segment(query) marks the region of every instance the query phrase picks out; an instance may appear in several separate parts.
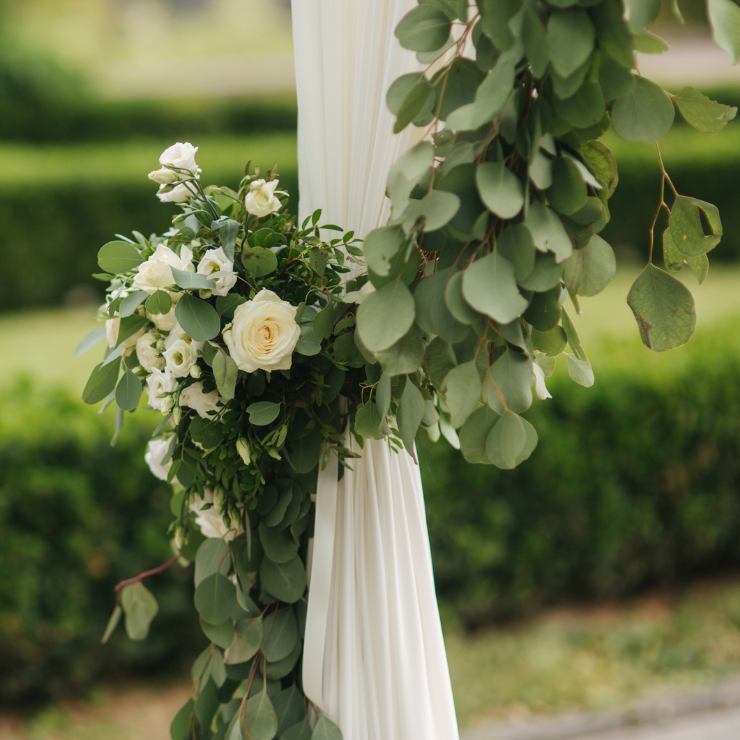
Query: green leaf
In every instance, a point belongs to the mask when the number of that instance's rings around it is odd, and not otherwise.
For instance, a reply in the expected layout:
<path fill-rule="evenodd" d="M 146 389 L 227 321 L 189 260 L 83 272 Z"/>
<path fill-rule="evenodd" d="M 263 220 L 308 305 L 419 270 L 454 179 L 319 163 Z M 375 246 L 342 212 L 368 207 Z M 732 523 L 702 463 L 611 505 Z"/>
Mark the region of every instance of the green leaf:
<path fill-rule="evenodd" d="M 311 740 L 342 740 L 343 737 L 340 728 L 323 714 L 314 729 Z"/>
<path fill-rule="evenodd" d="M 557 325 L 560 318 L 560 307 L 559 303 L 560 293 L 560 285 L 556 284 L 552 289 L 542 292 L 536 292 L 533 296 L 530 305 L 523 318 L 536 329 L 542 332 L 549 331 Z M 526 350 L 526 345 L 520 344 L 516 345 Z M 549 254 L 544 257 L 551 257 Z"/>
<path fill-rule="evenodd" d="M 187 290 L 212 290 L 216 288 L 216 283 L 214 279 L 202 274 L 185 270 L 180 270 L 175 267 L 171 268 L 176 284 L 181 288 Z"/>
<path fill-rule="evenodd" d="M 230 617 L 236 604 L 236 590 L 234 584 L 225 576 L 220 573 L 213 573 L 202 581 L 195 590 L 195 604 L 196 608 L 205 621 L 214 624 L 220 624 Z"/>
<path fill-rule="evenodd" d="M 577 358 L 583 361 L 587 361 L 587 357 L 583 348 L 576 330 L 570 318 L 564 308 L 561 306 L 561 321 L 570 347 Z"/>
<path fill-rule="evenodd" d="M 493 464 L 502 469 L 513 469 L 531 456 L 538 442 L 538 437 L 535 429 L 528 421 L 508 411 L 496 424 L 488 435 L 486 442 L 486 453 Z"/>
<path fill-rule="evenodd" d="M 229 648 L 233 643 L 235 634 L 234 623 L 230 617 L 220 625 L 213 625 L 206 622 L 201 618 L 200 622 L 201 628 L 206 637 L 215 644 L 223 649 Z"/>
<path fill-rule="evenodd" d="M 355 418 L 355 430 L 363 437 L 369 439 L 383 439 L 385 435 L 381 432 L 380 427 L 382 419 L 376 403 L 369 401 L 358 408 Z"/>
<path fill-rule="evenodd" d="M 122 614 L 122 610 L 120 605 L 116 605 L 113 612 L 110 617 L 102 639 L 100 644 L 106 644 L 118 625 Z"/>
<path fill-rule="evenodd" d="M 550 58 L 555 69 L 561 76 L 566 77 L 572 74 L 588 60 L 594 48 L 595 36 L 594 27 L 586 11 L 579 9 L 572 9 L 563 11 L 554 11 L 548 20 L 547 33 L 550 50 Z"/>
<path fill-rule="evenodd" d="M 137 376 L 130 370 L 126 370 L 117 385 L 115 397 L 116 402 L 119 408 L 128 411 L 134 411 L 137 407 L 143 390 L 141 382 Z"/>
<path fill-rule="evenodd" d="M 419 5 L 407 13 L 395 29 L 395 34 L 404 48 L 419 52 L 430 52 L 439 49 L 445 45 L 450 34 L 451 26 L 450 20 L 444 12 L 431 5 Z"/>
<path fill-rule="evenodd" d="M 452 369 L 445 378 L 443 390 L 447 404 L 450 410 L 451 423 L 454 428 L 460 428 L 477 407 L 481 397 L 482 385 L 476 360 L 472 361 L 464 363 Z"/>
<path fill-rule="evenodd" d="M 414 445 L 415 437 L 424 415 L 425 405 L 423 397 L 418 388 L 411 382 L 407 380 L 398 407 L 397 422 L 402 441 L 407 451 L 415 458 Z"/>
<path fill-rule="evenodd" d="M 235 635 L 234 640 L 228 651 L 225 664 L 230 665 L 242 663 L 250 660 L 259 651 L 262 646 L 264 638 L 264 626 L 262 616 L 261 617 L 240 619 L 235 626 Z"/>
<path fill-rule="evenodd" d="M 393 130 L 396 134 L 402 131 L 424 110 L 434 93 L 434 89 L 423 76 L 408 92 L 401 105 L 397 113 L 397 118 Z"/>
<path fill-rule="evenodd" d="M 138 249 L 130 243 L 119 241 L 114 241 L 106 244 L 98 251 L 98 264 L 103 271 L 112 274 L 121 274 L 133 271 L 137 267 L 144 261 Z"/>
<path fill-rule="evenodd" d="M 202 726 L 209 727 L 215 714 L 219 707 L 217 688 L 214 681 L 210 677 L 201 688 L 200 693 L 195 703 L 195 712 Z"/>
<path fill-rule="evenodd" d="M 87 334 L 77 347 L 75 354 L 75 359 L 96 346 L 106 338 L 107 334 L 105 325 L 92 330 L 89 334 Z"/>
<path fill-rule="evenodd" d="M 460 208 L 460 198 L 453 193 L 439 190 L 432 190 L 420 200 L 411 200 L 402 217 L 404 221 L 410 224 L 414 224 L 420 219 L 424 221 L 423 232 L 432 232 L 440 229 L 447 225 L 455 216 Z"/>
<path fill-rule="evenodd" d="M 529 60 L 535 78 L 539 79 L 543 77 L 549 64 L 550 58 L 549 40 L 540 18 L 532 8 L 526 6 L 522 32 L 522 38 L 527 56 Z"/>
<path fill-rule="evenodd" d="M 665 265 L 668 270 L 672 272 L 676 272 L 680 270 L 684 264 L 688 265 L 696 277 L 699 283 L 702 284 L 708 275 L 709 265 L 708 255 L 704 254 L 695 257 L 691 257 L 681 254 L 677 248 L 673 239 L 670 228 L 667 228 L 664 232 L 663 238 L 664 258 Z"/>
<path fill-rule="evenodd" d="M 205 539 L 198 549 L 195 560 L 194 581 L 196 588 L 206 578 L 215 573 L 219 572 L 223 575 L 228 575 L 231 565 L 231 559 L 228 544 L 223 538 L 217 538 L 213 537 Z"/>
<path fill-rule="evenodd" d="M 519 214 L 524 204 L 524 193 L 522 185 L 518 178 L 507 168 L 503 162 L 484 162 L 476 167 L 476 184 L 482 201 L 491 212 L 503 219 L 512 219 Z"/>
<path fill-rule="evenodd" d="M 571 241 L 559 217 L 549 208 L 538 200 L 534 200 L 530 206 L 529 212 L 524 222 L 524 226 L 531 232 L 535 247 L 542 252 L 550 251 L 554 254 L 557 262 L 561 262 L 570 256 L 573 250 Z"/>
<path fill-rule="evenodd" d="M 158 290 L 146 299 L 145 309 L 149 314 L 158 315 L 168 314 L 172 307 L 172 299 L 168 291 Z"/>
<path fill-rule="evenodd" d="M 286 603 L 296 603 L 303 595 L 306 588 L 306 573 L 301 557 L 297 556 L 286 563 L 276 563 L 268 558 L 263 559 L 260 570 L 260 577 L 265 588 L 275 597 Z"/>
<path fill-rule="evenodd" d="M 264 649 L 266 660 L 270 662 L 279 661 L 289 656 L 293 651 L 299 638 L 297 624 L 294 612 L 290 606 L 279 609 L 273 616 L 267 618 L 267 637 Z"/>
<path fill-rule="evenodd" d="M 296 683 L 276 695 L 273 699 L 274 706 L 278 720 L 278 726 L 277 733 L 278 737 L 283 737 L 285 732 L 290 728 L 304 720 L 306 713 L 302 692 L 298 689 Z"/>
<path fill-rule="evenodd" d="M 419 85 L 423 86 L 429 84 L 423 73 L 414 73 L 403 75 L 398 78 L 391 84 L 386 97 L 386 103 L 389 109 L 394 115 L 398 116 L 406 102 L 413 88 Z M 416 125 L 424 125 L 432 113 L 436 99 L 436 94 L 430 85 L 431 93 L 427 98 L 424 104 L 412 120 Z"/>
<path fill-rule="evenodd" d="M 664 53 L 670 49 L 669 45 L 665 40 L 654 34 L 646 31 L 634 36 L 634 46 L 636 51 L 644 54 L 657 55 Z"/>
<path fill-rule="evenodd" d="M 246 297 L 235 293 L 232 293 L 225 296 L 218 296 L 216 299 L 216 309 L 219 315 L 227 320 L 233 318 L 235 309 L 240 305 L 246 302 Z M 295 320 L 299 320 L 297 316 Z"/>
<path fill-rule="evenodd" d="M 265 554 L 273 561 L 277 563 L 285 563 L 294 558 L 298 552 L 299 545 L 297 540 L 293 537 L 288 529 L 277 530 L 268 526 L 262 521 L 259 526 L 259 531 L 260 539 L 264 549 Z"/>
<path fill-rule="evenodd" d="M 508 324 L 527 310 L 528 302 L 518 291 L 514 266 L 504 257 L 495 252 L 481 259 L 476 261 L 465 270 L 463 276 L 463 295 L 468 304 L 478 312 L 487 315 L 499 323 Z"/>
<path fill-rule="evenodd" d="M 449 311 L 457 322 L 467 325 L 475 323 L 479 318 L 479 314 L 472 309 L 464 299 L 462 283 L 463 281 L 463 272 L 457 271 L 452 273 L 445 287 L 444 294 L 444 300 Z"/>
<path fill-rule="evenodd" d="M 225 399 L 229 400 L 234 398 L 236 385 L 238 374 L 238 367 L 236 363 L 220 346 L 213 358 L 212 367 L 214 376 L 219 394 Z"/>
<path fill-rule="evenodd" d="M 245 736 L 251 740 L 273 740 L 277 732 L 278 722 L 275 710 L 266 690 L 247 700 L 243 721 L 243 729 Z"/>
<path fill-rule="evenodd" d="M 532 330 L 532 338 L 534 349 L 550 357 L 555 357 L 561 354 L 564 350 L 567 344 L 567 337 L 564 330 L 561 326 L 557 326 L 546 332 L 541 332 L 536 329 Z"/>
<path fill-rule="evenodd" d="M 321 341 L 314 332 L 312 324 L 304 324 L 301 325 L 301 334 L 294 351 L 305 356 L 314 356 L 320 353 L 321 349 Z"/>
<path fill-rule="evenodd" d="M 245 248 L 241 257 L 243 265 L 253 278 L 258 278 L 267 275 L 273 272 L 277 269 L 278 263 L 276 255 L 269 249 L 258 247 L 254 248 Z"/>
<path fill-rule="evenodd" d="M 640 34 L 644 32 L 650 23 L 657 18 L 660 11 L 660 0 L 624 0 L 625 10 L 625 16 L 630 31 L 634 34 Z"/>
<path fill-rule="evenodd" d="M 227 258 L 232 261 L 234 260 L 235 246 L 240 226 L 238 222 L 232 219 L 223 217 L 212 224 L 211 228 L 219 231 L 221 245 Z M 217 226 L 217 229 L 213 228 Z"/>
<path fill-rule="evenodd" d="M 556 159 L 553 164 L 552 183 L 547 192 L 548 201 L 553 209 L 562 214 L 569 215 L 574 213 L 582 208 L 586 201 L 587 195 L 587 188 L 575 163 L 571 158 L 562 156 Z"/>
<path fill-rule="evenodd" d="M 718 245 L 723 234 L 723 230 L 718 209 L 714 205 L 696 199 L 683 196 L 678 196 L 672 208 L 669 221 L 671 232 L 675 245 L 679 252 L 690 257 L 695 257 L 706 253 Z M 704 214 L 710 229 L 710 234 L 705 234 L 700 212 Z"/>
<path fill-rule="evenodd" d="M 120 357 L 107 364 L 101 363 L 94 368 L 88 380 L 82 395 L 83 401 L 88 404 L 95 404 L 107 398 L 113 391 L 116 387 L 121 363 Z"/>
<path fill-rule="evenodd" d="M 192 699 L 189 699 L 183 707 L 178 712 L 171 724 L 170 729 L 171 740 L 185 740 L 192 735 L 195 705 Z"/>
<path fill-rule="evenodd" d="M 376 229 L 368 234 L 363 245 L 363 252 L 368 266 L 371 271 L 382 277 L 389 276 L 394 259 L 401 249 L 406 238 L 401 226 L 391 226 Z"/>
<path fill-rule="evenodd" d="M 264 672 L 268 679 L 277 680 L 284 678 L 293 671 L 299 658 L 300 658 L 303 648 L 302 641 L 298 641 L 293 652 L 287 657 L 282 660 L 274 662 L 267 662 L 264 666 Z"/>
<path fill-rule="evenodd" d="M 387 414 L 390 408 L 391 400 L 391 380 L 390 376 L 384 373 L 379 379 L 376 391 L 376 400 L 381 418 L 384 418 Z"/>
<path fill-rule="evenodd" d="M 532 362 L 527 356 L 509 349 L 490 366 L 490 375 L 486 382 L 486 389 L 487 401 L 493 410 L 500 414 L 504 414 L 504 408 L 496 388 L 503 396 L 508 410 L 518 414 L 529 409 L 533 402 L 532 385 L 534 380 L 533 375 Z"/>
<path fill-rule="evenodd" d="M 678 107 L 685 120 L 693 127 L 705 134 L 716 134 L 724 128 L 728 122 L 735 119 L 737 112 L 737 108 L 720 104 L 703 95 L 693 87 L 685 87 L 676 95 L 670 95 Z"/>
<path fill-rule="evenodd" d="M 334 305 L 328 302 L 325 307 L 314 316 L 312 323 L 314 333 L 320 340 L 328 340 L 332 335 L 334 328 L 335 318 Z"/>
<path fill-rule="evenodd" d="M 459 435 L 461 450 L 466 461 L 476 464 L 493 464 L 486 452 L 486 442 L 490 432 L 499 419 L 499 415 L 487 405 L 476 410 L 468 419 L 460 430 Z"/>
<path fill-rule="evenodd" d="M 127 634 L 131 640 L 140 641 L 146 639 L 151 622 L 157 613 L 158 607 L 156 599 L 141 582 L 136 582 L 122 588 L 120 595 L 120 599 L 126 618 L 125 623 Z"/>
<path fill-rule="evenodd" d="M 634 90 L 615 101 L 612 111 L 612 124 L 616 133 L 622 138 L 628 141 L 641 141 L 651 143 L 663 138 L 672 127 L 675 117 L 675 111 L 670 99 L 661 87 L 643 77 L 635 76 L 635 86 Z"/>
<path fill-rule="evenodd" d="M 423 331 L 415 324 L 406 335 L 388 349 L 377 353 L 377 358 L 386 377 L 414 373 L 423 363 L 426 346 L 423 337 Z"/>
<path fill-rule="evenodd" d="M 585 143 L 581 150 L 581 155 L 585 162 L 605 189 L 607 198 L 611 197 L 615 190 L 619 181 L 617 163 L 612 153 L 604 144 L 599 141 Z"/>
<path fill-rule="evenodd" d="M 566 353 L 568 360 L 568 368 L 571 378 L 577 383 L 585 387 L 592 387 L 595 381 L 594 374 L 589 360 L 580 360 L 572 354 Z"/>
<path fill-rule="evenodd" d="M 609 244 L 597 235 L 593 235 L 584 249 L 577 250 L 563 263 L 563 280 L 570 291 L 575 294 L 585 296 L 595 296 L 607 287 L 616 273 L 616 258 L 613 250 Z"/>
<path fill-rule="evenodd" d="M 513 224 L 504 229 L 499 236 L 497 246 L 499 254 L 514 264 L 516 281 L 520 281 L 531 274 L 535 266 L 535 247 L 531 233 L 528 228 L 521 224 Z"/>
<path fill-rule="evenodd" d="M 194 340 L 198 342 L 204 342 L 215 338 L 220 330 L 220 319 L 218 314 L 211 304 L 190 294 L 184 294 L 175 308 L 175 315 L 184 332 Z"/>
<path fill-rule="evenodd" d="M 414 323 L 415 313 L 414 297 L 399 278 L 384 285 L 366 298 L 359 307 L 357 315 L 357 325 L 361 340 L 372 353 L 388 349 L 406 334 Z"/>
<path fill-rule="evenodd" d="M 143 328 L 148 325 L 148 320 L 144 317 L 136 314 L 121 319 L 116 340 L 116 347 L 120 347 L 125 341 L 137 333 Z"/>
<path fill-rule="evenodd" d="M 265 426 L 270 424 L 277 419 L 280 413 L 281 405 L 273 402 L 261 401 L 249 405 L 246 410 L 250 415 L 250 423 L 256 426 Z"/>
<path fill-rule="evenodd" d="M 305 719 L 297 724 L 290 727 L 281 735 L 280 740 L 311 740 L 312 732 L 308 719 Z"/>
<path fill-rule="evenodd" d="M 649 348 L 659 352 L 675 348 L 688 342 L 695 330 L 696 320 L 694 300 L 689 291 L 677 280 L 653 265 L 648 265 L 634 283 L 628 295 L 628 303 L 636 318 L 643 343 Z"/>
<path fill-rule="evenodd" d="M 707 0 L 708 14 L 716 45 L 731 56 L 735 65 L 740 61 L 740 8 L 730 0 Z"/>
<path fill-rule="evenodd" d="M 121 318 L 127 317 L 134 313 L 134 312 L 139 305 L 149 298 L 149 294 L 145 291 L 137 291 L 137 292 L 130 294 L 123 299 L 119 307 L 118 311 Z"/>
<path fill-rule="evenodd" d="M 315 247 L 310 250 L 308 261 L 310 267 L 319 277 L 323 277 L 328 261 L 328 252 L 326 249 L 319 247 Z"/>

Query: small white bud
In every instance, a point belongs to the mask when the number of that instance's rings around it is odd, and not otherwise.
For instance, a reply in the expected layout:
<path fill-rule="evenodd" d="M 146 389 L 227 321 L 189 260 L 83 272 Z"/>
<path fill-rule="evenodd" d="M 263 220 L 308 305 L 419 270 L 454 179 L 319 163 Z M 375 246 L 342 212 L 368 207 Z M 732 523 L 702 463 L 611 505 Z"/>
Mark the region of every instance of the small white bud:
<path fill-rule="evenodd" d="M 196 364 L 191 367 L 189 372 L 191 377 L 195 379 L 199 379 L 202 375 L 202 369 Z"/>
<path fill-rule="evenodd" d="M 236 447 L 237 451 L 246 465 L 249 465 L 251 462 L 251 452 L 247 440 L 241 437 L 237 440 Z"/>

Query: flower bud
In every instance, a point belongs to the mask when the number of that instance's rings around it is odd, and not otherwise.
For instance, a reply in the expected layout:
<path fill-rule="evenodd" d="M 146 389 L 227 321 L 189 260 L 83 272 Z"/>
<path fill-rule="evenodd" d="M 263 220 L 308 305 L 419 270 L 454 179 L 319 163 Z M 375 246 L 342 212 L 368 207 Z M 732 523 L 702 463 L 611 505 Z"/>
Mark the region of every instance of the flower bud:
<path fill-rule="evenodd" d="M 247 440 L 241 437 L 237 440 L 236 447 L 237 451 L 246 465 L 249 465 L 251 462 L 251 452 Z"/>
<path fill-rule="evenodd" d="M 195 379 L 199 379 L 202 375 L 202 369 L 196 364 L 191 367 L 189 372 L 191 377 Z"/>
<path fill-rule="evenodd" d="M 213 291 L 209 289 L 203 289 L 199 290 L 199 297 L 203 300 L 208 300 L 212 295 Z"/>
<path fill-rule="evenodd" d="M 226 493 L 224 488 L 221 486 L 216 486 L 213 490 L 213 504 L 215 509 L 220 512 L 222 511 L 224 506 Z"/>
<path fill-rule="evenodd" d="M 182 411 L 180 407 L 176 406 L 173 410 L 173 420 L 175 424 L 175 425 L 179 424 L 182 417 Z"/>
<path fill-rule="evenodd" d="M 171 396 L 168 396 L 161 399 L 161 403 L 160 407 L 162 415 L 167 415 L 173 410 L 174 402 Z"/>
<path fill-rule="evenodd" d="M 181 551 L 184 544 L 184 532 L 182 528 L 177 528 L 175 532 L 174 541 L 175 546 L 178 552 Z"/>
<path fill-rule="evenodd" d="M 178 175 L 174 172 L 166 167 L 163 167 L 158 170 L 153 171 L 149 173 L 148 178 L 153 181 L 161 185 L 168 185 L 174 182 L 178 179 Z"/>

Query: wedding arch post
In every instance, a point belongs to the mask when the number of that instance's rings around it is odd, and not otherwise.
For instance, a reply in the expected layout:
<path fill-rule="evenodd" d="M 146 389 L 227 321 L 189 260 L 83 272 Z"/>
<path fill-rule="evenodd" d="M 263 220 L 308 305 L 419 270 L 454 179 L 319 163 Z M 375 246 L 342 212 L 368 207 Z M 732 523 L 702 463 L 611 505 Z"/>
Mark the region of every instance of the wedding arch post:
<path fill-rule="evenodd" d="M 386 441 L 366 440 L 361 456 L 337 483 L 336 463 L 320 474 L 317 501 L 316 527 L 310 585 L 303 674 L 305 694 L 341 728 L 346 740 L 406 740 L 416 738 L 453 740 L 459 736 L 435 591 L 419 468 L 407 452 L 394 453 Z M 401 48 L 393 33 L 398 23 L 416 4 L 414 0 L 293 0 L 293 20 L 298 108 L 300 219 L 321 207 L 324 221 L 354 230 L 361 237 L 384 223 L 388 215 L 385 185 L 390 166 L 421 137 L 415 129 L 399 136 L 392 133 L 393 119 L 384 99 L 391 83 L 401 74 L 419 70 L 416 55 Z"/>

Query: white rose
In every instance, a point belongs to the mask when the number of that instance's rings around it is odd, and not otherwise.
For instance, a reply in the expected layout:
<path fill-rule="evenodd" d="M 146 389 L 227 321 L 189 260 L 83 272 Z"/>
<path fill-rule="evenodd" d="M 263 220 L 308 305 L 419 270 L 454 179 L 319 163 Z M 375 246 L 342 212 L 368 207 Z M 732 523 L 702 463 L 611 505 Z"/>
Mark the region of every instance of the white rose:
<path fill-rule="evenodd" d="M 204 346 L 204 342 L 196 342 L 189 337 L 182 328 L 179 323 L 176 322 L 165 341 L 165 349 L 169 349 L 177 340 L 183 340 L 192 345 L 198 350 L 202 350 Z"/>
<path fill-rule="evenodd" d="M 172 300 L 172 307 L 167 314 L 153 314 L 147 313 L 147 317 L 153 322 L 156 327 L 162 331 L 167 332 L 172 331 L 174 327 L 178 324 L 175 312 L 175 308 L 183 294 L 171 292 L 169 294 Z"/>
<path fill-rule="evenodd" d="M 180 270 L 195 271 L 192 262 L 192 251 L 187 247 L 182 247 L 180 256 L 167 246 L 159 245 L 154 253 L 150 256 L 148 260 L 139 266 L 133 282 L 133 287 L 137 290 L 143 290 L 151 294 L 161 289 L 174 285 L 173 267 Z"/>
<path fill-rule="evenodd" d="M 174 172 L 166 167 L 163 167 L 158 170 L 153 171 L 149 173 L 148 178 L 153 181 L 161 185 L 170 185 L 178 179 L 178 175 Z"/>
<path fill-rule="evenodd" d="M 139 363 L 147 372 L 151 372 L 155 369 L 162 370 L 165 365 L 165 361 L 156 346 L 157 340 L 151 332 L 146 332 L 136 341 L 136 352 Z"/>
<path fill-rule="evenodd" d="M 162 371 L 153 368 L 151 375 L 147 379 L 147 389 L 149 397 L 149 405 L 154 409 L 166 415 L 171 409 L 173 404 L 172 397 L 168 395 L 163 397 L 163 394 L 168 394 L 173 392 L 178 388 L 178 383 L 175 377 L 166 369 Z"/>
<path fill-rule="evenodd" d="M 282 205 L 280 201 L 274 194 L 279 182 L 278 180 L 274 180 L 267 182 L 262 179 L 251 182 L 249 191 L 245 197 L 245 207 L 248 213 L 261 218 L 276 212 L 280 209 Z"/>
<path fill-rule="evenodd" d="M 195 156 L 198 150 L 198 148 L 189 143 L 184 143 L 178 142 L 164 151 L 158 160 L 162 166 L 169 165 L 183 170 L 187 170 L 194 175 L 198 174 L 198 167 L 195 161 Z"/>
<path fill-rule="evenodd" d="M 290 369 L 292 362 L 292 354 L 301 334 L 300 328 L 295 320 L 296 308 L 280 298 L 270 290 L 262 289 L 254 299 L 238 306 L 234 315 L 234 321 L 223 336 L 231 355 L 239 369 L 250 372 L 260 369 L 268 371 Z"/>
<path fill-rule="evenodd" d="M 167 370 L 177 377 L 189 377 L 190 369 L 197 361 L 198 353 L 197 349 L 193 344 L 182 339 L 178 339 L 169 346 L 163 353 Z"/>
<path fill-rule="evenodd" d="M 233 270 L 233 262 L 226 257 L 222 247 L 206 251 L 197 269 L 197 273 L 205 275 L 214 279 L 216 283 L 216 288 L 212 292 L 214 295 L 225 296 L 235 284 L 237 279 L 235 275 L 219 278 L 217 273 L 222 272 L 231 273 Z"/>
<path fill-rule="evenodd" d="M 205 504 L 213 504 L 213 492 L 206 488 L 202 497 L 196 493 L 194 500 L 190 507 L 196 515 L 196 523 L 200 528 L 203 535 L 208 538 L 223 538 L 227 541 L 233 540 L 242 530 L 241 520 L 237 516 L 233 516 L 231 526 L 227 526 L 223 520 L 223 514 L 215 505 L 203 510 Z"/>
<path fill-rule="evenodd" d="M 106 320 L 105 324 L 106 328 L 106 334 L 109 346 L 112 350 L 116 345 L 121 321 L 120 317 L 114 317 L 116 318 Z M 146 328 L 143 328 L 135 334 L 124 340 L 122 344 L 124 349 L 128 349 L 137 344 L 137 340 L 144 334 Z"/>
<path fill-rule="evenodd" d="M 209 393 L 203 393 L 203 382 L 198 382 L 189 386 L 182 391 L 180 395 L 180 405 L 189 407 L 195 410 L 203 419 L 210 419 L 213 417 L 208 413 L 219 409 L 219 402 L 226 403 L 216 390 Z"/>
<path fill-rule="evenodd" d="M 170 440 L 159 439 L 157 440 L 152 440 L 148 443 L 145 455 L 145 461 L 149 467 L 153 475 L 162 481 L 166 481 L 172 464 L 171 458 L 166 465 L 162 465 L 162 461 L 166 454 L 170 444 Z"/>
<path fill-rule="evenodd" d="M 157 196 L 161 202 L 169 202 L 182 203 L 195 196 L 196 194 L 195 188 L 191 185 L 187 183 L 181 183 L 168 190 L 168 186 L 163 185 L 157 193 Z"/>

